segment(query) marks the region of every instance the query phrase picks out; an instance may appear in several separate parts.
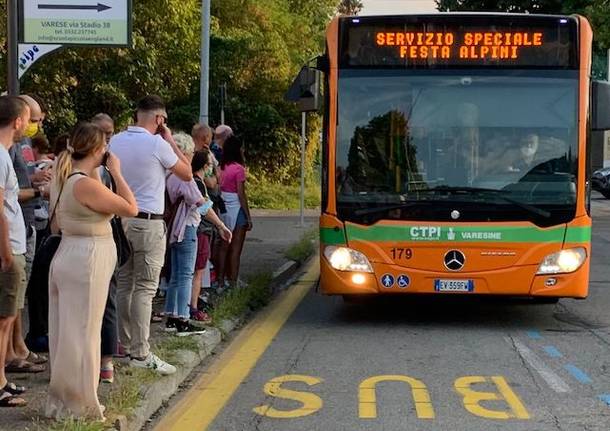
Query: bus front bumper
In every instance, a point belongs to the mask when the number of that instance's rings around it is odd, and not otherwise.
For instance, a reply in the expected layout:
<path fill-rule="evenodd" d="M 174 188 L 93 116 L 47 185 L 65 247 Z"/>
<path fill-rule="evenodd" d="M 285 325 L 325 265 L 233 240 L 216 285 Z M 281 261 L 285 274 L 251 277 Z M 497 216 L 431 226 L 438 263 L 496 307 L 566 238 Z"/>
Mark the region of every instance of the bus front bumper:
<path fill-rule="evenodd" d="M 320 260 L 321 279 L 320 284 L 321 293 L 329 295 L 430 294 L 469 294 L 492 295 L 560 297 L 586 298 L 588 294 L 589 270 L 589 259 L 575 272 L 567 274 L 536 276 L 538 265 L 518 266 L 496 270 L 476 273 L 438 272 L 409 269 L 401 266 L 373 263 L 374 273 L 341 272 L 332 268 L 323 256 Z M 468 285 L 468 290 L 442 290 L 448 286 L 452 286 L 452 281 L 458 281 L 453 285 Z"/>

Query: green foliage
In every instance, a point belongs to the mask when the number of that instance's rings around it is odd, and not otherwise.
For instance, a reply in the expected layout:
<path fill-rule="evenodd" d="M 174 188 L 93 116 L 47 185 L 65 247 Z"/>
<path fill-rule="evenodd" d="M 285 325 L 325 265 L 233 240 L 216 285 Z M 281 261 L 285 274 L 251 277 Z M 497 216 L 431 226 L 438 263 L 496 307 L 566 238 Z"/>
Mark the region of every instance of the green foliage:
<path fill-rule="evenodd" d="M 324 50 L 324 30 L 335 12 L 338 0 L 223 0 L 212 2 L 212 14 L 210 104 L 211 124 L 218 124 L 220 118 L 219 85 L 227 82 L 228 96 L 225 121 L 245 138 L 250 168 L 260 175 L 270 176 L 279 181 L 286 181 L 298 174 L 299 154 L 300 115 L 292 104 L 283 100 L 284 93 L 301 66 Z M 32 67 L 22 81 L 22 91 L 38 94 L 47 102 L 50 110 L 45 130 L 51 138 L 67 131 L 79 120 L 87 119 L 101 110 L 113 116 L 121 128 L 132 119 L 134 103 L 145 94 L 156 93 L 167 99 L 171 128 L 189 131 L 199 115 L 199 96 L 201 5 L 200 0 L 149 0 L 133 3 L 133 48 L 69 48 L 50 55 Z M 320 120 L 314 118 L 309 129 L 310 146 L 308 164 L 312 165 L 319 147 Z M 0 48 L 0 73 L 6 77 L 6 50 L 4 42 Z M 0 11 L 0 21 L 6 22 L 5 0 L 1 0 L 4 7 Z M 0 26 L 0 41 L 6 41 L 6 26 Z M 0 81 L 0 89 L 7 87 L 4 81 Z"/>
<path fill-rule="evenodd" d="M 588 18 L 594 30 L 593 76 L 598 79 L 610 79 L 607 75 L 607 51 L 610 47 L 610 0 L 496 0 L 436 0 L 437 8 L 442 11 L 474 11 L 521 12 L 555 14 L 580 14 Z"/>
<path fill-rule="evenodd" d="M 338 7 L 338 13 L 345 15 L 356 15 L 362 10 L 363 6 L 362 2 L 359 0 L 341 0 L 341 1 Z"/>
<path fill-rule="evenodd" d="M 248 197 L 249 203 L 252 208 L 283 210 L 294 210 L 300 208 L 300 184 L 283 185 L 269 181 L 248 181 Z M 316 182 L 306 182 L 305 195 L 305 208 L 319 208 L 321 200 L 320 185 Z"/>

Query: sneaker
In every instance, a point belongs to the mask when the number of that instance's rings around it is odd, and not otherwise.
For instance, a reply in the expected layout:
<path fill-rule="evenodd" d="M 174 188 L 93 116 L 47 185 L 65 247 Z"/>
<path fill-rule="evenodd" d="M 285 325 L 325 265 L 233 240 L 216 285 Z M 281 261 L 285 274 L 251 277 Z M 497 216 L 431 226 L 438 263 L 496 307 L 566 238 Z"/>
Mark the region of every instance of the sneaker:
<path fill-rule="evenodd" d="M 205 329 L 199 328 L 193 325 L 187 321 L 179 321 L 176 326 L 177 331 L 176 334 L 179 337 L 194 335 L 200 335 L 205 333 L 206 331 Z"/>
<path fill-rule="evenodd" d="M 176 332 L 177 323 L 179 322 L 179 319 L 172 317 L 167 317 L 167 318 L 164 330 L 165 332 L 172 333 Z"/>
<path fill-rule="evenodd" d="M 107 366 L 100 369 L 100 381 L 103 383 L 113 383 L 114 379 L 114 368 L 112 363 L 108 365 Z"/>
<path fill-rule="evenodd" d="M 205 323 L 211 323 L 212 319 L 210 317 L 206 312 L 196 309 L 191 309 L 190 312 L 190 318 L 195 321 Z"/>
<path fill-rule="evenodd" d="M 148 357 L 143 360 L 139 360 L 134 358 L 131 359 L 130 364 L 133 367 L 149 369 L 153 370 L 157 372 L 162 375 L 170 375 L 176 373 L 176 367 L 164 361 L 152 353 L 149 353 Z"/>

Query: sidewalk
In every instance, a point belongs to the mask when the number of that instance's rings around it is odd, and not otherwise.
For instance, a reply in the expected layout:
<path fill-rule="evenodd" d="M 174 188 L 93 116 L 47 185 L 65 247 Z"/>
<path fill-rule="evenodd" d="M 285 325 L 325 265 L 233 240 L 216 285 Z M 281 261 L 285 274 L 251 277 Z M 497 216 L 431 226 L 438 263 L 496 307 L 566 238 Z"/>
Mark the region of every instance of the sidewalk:
<path fill-rule="evenodd" d="M 242 256 L 241 269 L 241 277 L 246 278 L 251 275 L 265 271 L 274 272 L 289 260 L 283 255 L 287 249 L 301 238 L 303 234 L 317 226 L 318 211 L 307 210 L 305 227 L 299 227 L 299 212 L 292 212 L 257 210 L 252 211 L 254 229 L 247 236 Z M 28 391 L 24 396 L 30 404 L 24 408 L 4 408 L 0 410 L 0 431 L 15 431 L 19 430 L 40 431 L 47 429 L 47 424 L 43 422 L 38 423 L 39 418 L 43 411 L 49 376 L 48 371 L 37 375 L 17 374 L 10 374 L 6 376 L 15 383 L 28 387 Z M 163 334 L 160 324 L 155 324 L 151 330 L 153 342 L 168 336 Z M 104 404 L 109 385 L 100 385 L 101 400 Z"/>

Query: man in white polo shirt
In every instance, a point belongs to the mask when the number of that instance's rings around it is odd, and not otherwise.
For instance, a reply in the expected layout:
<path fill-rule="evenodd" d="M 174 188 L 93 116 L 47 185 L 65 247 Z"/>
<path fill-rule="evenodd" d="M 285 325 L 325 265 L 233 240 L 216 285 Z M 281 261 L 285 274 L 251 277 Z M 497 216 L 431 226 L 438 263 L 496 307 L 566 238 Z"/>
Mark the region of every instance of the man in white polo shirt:
<path fill-rule="evenodd" d="M 7 407 L 18 407 L 26 404 L 25 400 L 18 397 L 26 389 L 7 382 L 5 374 L 5 364 L 8 341 L 12 334 L 12 328 L 19 310 L 23 308 L 26 285 L 25 257 L 26 249 L 26 231 L 22 211 L 18 202 L 19 188 L 17 177 L 8 151 L 14 144 L 22 138 L 30 117 L 30 109 L 24 101 L 16 97 L 2 96 L 0 100 L 0 406 Z"/>
<path fill-rule="evenodd" d="M 113 137 L 110 142 L 110 149 L 121 161 L 122 174 L 132 190 L 137 200 L 139 212 L 136 218 L 125 220 L 126 234 L 133 246 L 133 257 L 118 273 L 117 303 L 119 314 L 119 337 L 126 354 L 130 356 L 132 366 L 153 369 L 162 374 L 172 374 L 176 371 L 175 367 L 165 362 L 150 352 L 149 338 L 152 302 L 158 287 L 160 272 L 164 262 L 166 242 L 165 238 L 166 230 L 163 219 L 165 203 L 165 181 L 169 170 L 185 181 L 193 179 L 190 164 L 174 143 L 170 130 L 166 127 L 167 115 L 163 100 L 158 96 L 151 95 L 144 98 L 137 105 L 137 124 Z"/>

